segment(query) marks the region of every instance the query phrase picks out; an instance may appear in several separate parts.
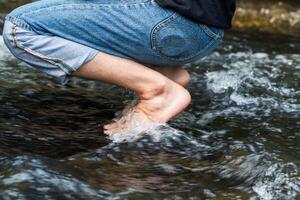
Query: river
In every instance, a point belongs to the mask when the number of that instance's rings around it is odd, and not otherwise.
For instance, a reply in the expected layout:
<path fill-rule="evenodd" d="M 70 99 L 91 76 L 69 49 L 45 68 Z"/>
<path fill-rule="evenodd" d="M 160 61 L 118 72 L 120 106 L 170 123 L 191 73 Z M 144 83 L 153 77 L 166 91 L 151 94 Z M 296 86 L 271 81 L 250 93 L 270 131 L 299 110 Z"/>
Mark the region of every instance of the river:
<path fill-rule="evenodd" d="M 169 123 L 138 135 L 131 135 L 109 139 L 102 133 L 102 125 L 113 119 L 113 114 L 134 98 L 134 94 L 115 86 L 76 79 L 66 86 L 60 86 L 47 76 L 27 67 L 15 59 L 5 48 L 1 37 L 0 44 L 0 199 L 38 200 L 43 199 L 143 199 L 186 200 L 207 199 L 296 200 L 300 198 L 300 37 L 296 34 L 278 33 L 275 29 L 258 32 L 256 28 L 227 32 L 223 43 L 207 60 L 186 66 L 191 75 L 191 83 L 189 87 L 193 100 L 187 110 Z"/>

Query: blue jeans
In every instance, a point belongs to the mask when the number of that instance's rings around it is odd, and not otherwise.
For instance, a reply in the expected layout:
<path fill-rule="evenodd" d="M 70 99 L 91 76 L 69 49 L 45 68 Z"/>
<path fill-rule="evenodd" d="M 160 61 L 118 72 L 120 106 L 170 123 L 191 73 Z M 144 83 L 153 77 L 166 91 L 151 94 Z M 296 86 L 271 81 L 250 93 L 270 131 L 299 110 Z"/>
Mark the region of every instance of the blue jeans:
<path fill-rule="evenodd" d="M 7 16 L 3 36 L 6 44 L 10 50 L 16 57 L 56 78 L 62 83 L 66 83 L 71 75 L 83 65 L 91 60 L 99 51 L 145 64 L 149 64 L 157 66 L 177 66 L 196 61 L 210 54 L 221 41 L 223 34 L 223 30 L 197 23 L 182 16 L 171 10 L 160 7 L 154 0 L 42 0 L 17 8 Z"/>

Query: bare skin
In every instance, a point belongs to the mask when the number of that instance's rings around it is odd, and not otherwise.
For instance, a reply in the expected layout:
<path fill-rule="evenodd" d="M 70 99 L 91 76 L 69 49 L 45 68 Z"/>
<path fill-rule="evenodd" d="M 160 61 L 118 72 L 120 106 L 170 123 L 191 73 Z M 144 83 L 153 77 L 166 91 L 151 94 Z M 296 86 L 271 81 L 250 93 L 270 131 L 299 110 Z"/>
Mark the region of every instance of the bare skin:
<path fill-rule="evenodd" d="M 170 79 L 175 82 L 184 87 L 187 87 L 190 81 L 190 76 L 188 72 L 184 69 L 181 67 L 157 67 L 150 65 L 144 65 L 162 74 Z M 105 125 L 104 128 L 106 130 L 111 130 L 111 134 L 112 132 L 113 129 L 115 131 L 113 132 L 117 132 L 121 129 L 122 129 L 123 120 L 124 118 L 118 120 Z M 132 124 L 132 126 L 135 126 L 137 124 Z M 124 111 L 120 112 L 123 113 L 124 113 Z M 135 122 L 130 122 L 133 123 Z"/>
<path fill-rule="evenodd" d="M 147 122 L 164 123 L 168 122 L 172 118 L 184 110 L 189 104 L 191 100 L 191 97 L 189 93 L 182 85 L 186 85 L 189 80 L 189 76 L 186 76 L 187 79 L 182 78 L 180 74 L 189 75 L 186 71 L 179 70 L 175 73 L 169 72 L 173 70 L 160 70 L 155 67 L 150 68 L 146 66 L 133 61 L 117 57 L 107 54 L 99 52 L 94 59 L 80 68 L 74 75 L 78 77 L 93 80 L 115 84 L 129 89 L 137 93 L 139 97 L 139 101 L 137 104 L 128 115 L 128 120 L 126 117 L 122 119 L 122 123 L 117 123 L 112 126 L 105 127 L 105 133 L 110 134 L 131 129 L 138 124 L 142 124 Z"/>
<path fill-rule="evenodd" d="M 154 70 L 159 72 L 173 81 L 183 86 L 183 87 L 187 87 L 190 81 L 190 76 L 188 72 L 184 69 L 181 67 L 158 67 L 147 65 L 146 66 Z"/>

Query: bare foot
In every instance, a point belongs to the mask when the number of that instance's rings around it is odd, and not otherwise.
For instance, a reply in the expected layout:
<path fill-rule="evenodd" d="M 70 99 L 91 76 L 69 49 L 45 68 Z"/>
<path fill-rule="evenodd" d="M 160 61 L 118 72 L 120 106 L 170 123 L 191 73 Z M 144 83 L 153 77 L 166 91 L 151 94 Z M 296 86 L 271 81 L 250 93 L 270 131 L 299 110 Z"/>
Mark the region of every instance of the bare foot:
<path fill-rule="evenodd" d="M 190 76 L 187 70 L 186 70 L 182 67 L 156 67 L 151 65 L 147 65 L 147 67 L 159 72 L 168 78 L 182 86 L 185 87 L 189 84 L 190 80 Z M 123 117 L 122 119 L 119 117 L 130 115 L 130 112 L 132 109 L 137 103 L 138 102 L 134 102 L 124 108 L 125 109 L 116 113 L 116 118 L 110 123 L 104 126 L 104 129 L 107 130 L 115 129 L 116 131 L 119 127 L 123 127 L 123 124 L 127 123 L 124 121 L 130 121 L 129 117 Z M 137 116 L 133 117 L 136 118 Z"/>
<path fill-rule="evenodd" d="M 153 124 L 153 121 L 149 119 L 147 115 L 134 107 L 125 114 L 127 115 L 125 115 L 120 118 L 115 122 L 104 126 L 105 131 L 103 132 L 106 134 L 111 135 L 115 133 L 123 133 L 134 130 L 135 129 L 141 127 L 146 128 L 148 124 Z"/>
<path fill-rule="evenodd" d="M 107 134 L 122 133 L 133 129 L 139 126 L 143 126 L 148 123 L 165 123 L 178 114 L 184 110 L 189 104 L 191 100 L 191 97 L 188 91 L 180 85 L 170 80 L 167 80 L 166 84 L 159 88 L 153 91 L 149 91 L 143 94 L 140 94 L 140 98 L 138 104 L 134 107 L 127 113 L 116 122 L 105 126 L 105 133 Z"/>

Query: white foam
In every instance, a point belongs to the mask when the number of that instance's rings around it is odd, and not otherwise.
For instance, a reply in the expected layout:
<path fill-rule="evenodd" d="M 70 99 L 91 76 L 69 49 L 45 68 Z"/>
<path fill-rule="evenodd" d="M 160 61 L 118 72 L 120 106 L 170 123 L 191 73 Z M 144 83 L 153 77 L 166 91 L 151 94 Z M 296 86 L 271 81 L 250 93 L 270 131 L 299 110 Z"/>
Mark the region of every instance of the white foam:
<path fill-rule="evenodd" d="M 130 130 L 118 130 L 121 132 L 116 132 L 109 135 L 109 139 L 114 143 L 134 142 L 140 139 L 145 136 L 150 136 L 154 142 L 158 142 L 164 137 L 170 137 L 174 139 L 178 136 L 185 134 L 183 132 L 173 128 L 168 125 L 164 123 L 156 123 L 151 120 L 147 119 L 136 112 L 134 108 L 137 103 L 138 103 L 138 99 L 135 99 L 131 102 L 127 102 L 127 106 L 121 111 L 117 112 L 113 121 L 118 123 L 120 125 L 126 127 L 127 123 L 131 127 Z"/>
<path fill-rule="evenodd" d="M 257 193 L 260 199 L 265 200 L 283 199 L 290 200 L 295 199 L 300 192 L 300 185 L 299 170 L 294 163 L 280 164 L 277 163 L 270 166 L 266 171 L 264 176 L 262 180 L 257 181 L 257 183 L 253 186 L 253 190 Z"/>
<path fill-rule="evenodd" d="M 149 122 L 137 126 L 130 130 L 125 132 L 119 132 L 109 135 L 109 139 L 114 143 L 133 142 L 134 142 L 147 135 L 150 133 L 153 134 L 150 136 L 154 136 L 154 138 L 158 136 L 159 136 L 159 132 L 156 130 L 159 130 L 159 126 L 163 124 L 158 124 Z M 156 135 L 153 135 L 154 133 Z M 157 138 L 156 140 L 158 140 Z"/>
<path fill-rule="evenodd" d="M 173 128 L 167 124 L 163 123 L 155 123 L 151 121 L 142 122 L 136 121 L 138 122 L 132 122 L 136 125 L 129 130 L 125 131 L 117 132 L 110 135 L 107 137 L 113 142 L 110 144 L 123 143 L 127 143 L 136 142 L 141 139 L 146 137 L 151 139 L 151 141 L 156 143 L 163 142 L 165 146 L 172 147 L 174 143 L 178 144 L 178 143 L 183 145 L 188 143 L 189 147 L 194 147 L 205 148 L 206 146 L 198 142 L 193 138 L 182 131 L 177 129 Z M 136 120 L 132 118 L 131 119 L 130 114 L 122 112 L 127 119 L 128 115 L 130 119 Z M 128 107 L 124 109 L 130 112 L 130 111 Z"/>
<path fill-rule="evenodd" d="M 222 93 L 226 92 L 229 88 L 231 88 L 235 90 L 238 88 L 243 80 L 244 73 L 239 72 L 239 73 L 235 70 L 230 70 L 228 71 L 224 71 L 210 72 L 206 73 L 207 83 L 207 87 L 213 91 L 215 93 Z"/>
<path fill-rule="evenodd" d="M 226 63 L 222 65 L 224 69 L 205 73 L 207 90 L 208 89 L 217 94 L 223 94 L 228 95 L 230 100 L 238 106 L 251 105 L 251 104 L 255 105 L 258 110 L 261 107 L 267 107 L 271 109 L 282 110 L 285 112 L 296 112 L 300 111 L 300 105 L 296 100 L 299 92 L 292 88 L 288 88 L 288 87 L 276 82 L 278 78 L 281 78 L 283 74 L 282 71 L 286 71 L 287 66 L 293 70 L 300 64 L 300 57 L 294 54 L 288 55 L 278 55 L 272 56 L 265 53 L 239 52 L 235 53 L 231 53 L 225 56 Z M 266 91 L 259 95 L 253 96 L 254 91 L 258 89 Z M 280 99 L 288 99 L 288 100 L 283 101 Z M 283 98 L 278 98 L 279 95 Z"/>
<path fill-rule="evenodd" d="M 24 172 L 20 172 L 22 173 L 15 174 L 12 176 L 8 178 L 3 179 L 2 182 L 3 184 L 8 185 L 14 184 L 16 183 L 20 183 L 26 181 L 30 181 L 34 178 L 29 174 Z"/>

